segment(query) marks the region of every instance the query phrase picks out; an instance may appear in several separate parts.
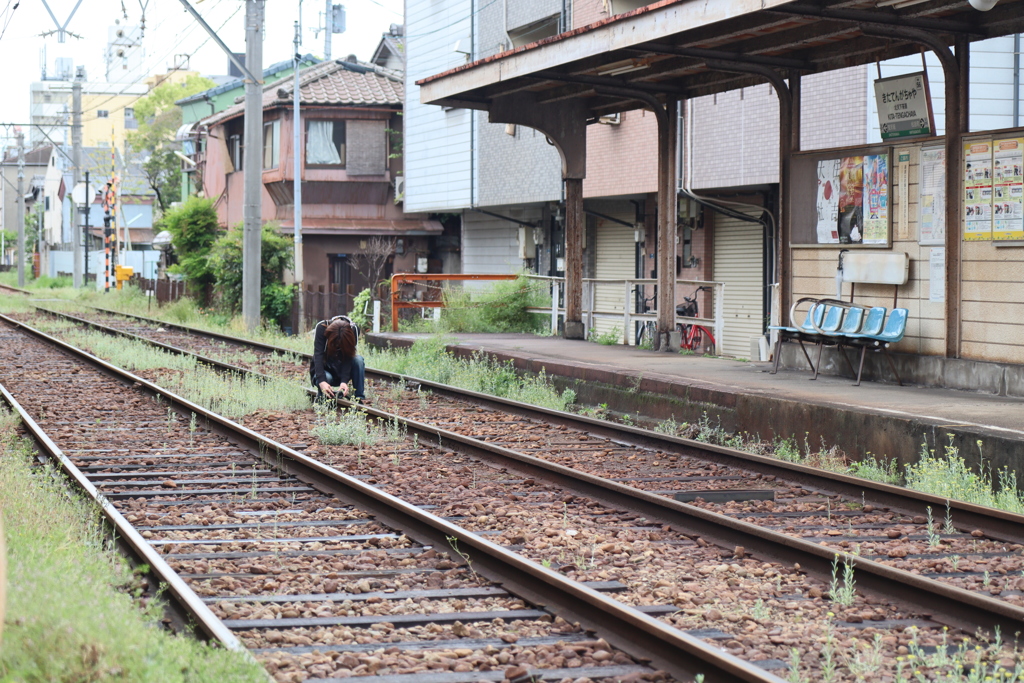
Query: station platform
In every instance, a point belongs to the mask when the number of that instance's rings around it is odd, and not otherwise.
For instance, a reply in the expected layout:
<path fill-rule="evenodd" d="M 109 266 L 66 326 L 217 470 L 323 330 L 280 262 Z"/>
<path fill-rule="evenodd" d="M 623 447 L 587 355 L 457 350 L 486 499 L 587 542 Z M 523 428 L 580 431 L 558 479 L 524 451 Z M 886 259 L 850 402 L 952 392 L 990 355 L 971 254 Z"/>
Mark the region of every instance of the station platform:
<path fill-rule="evenodd" d="M 770 363 L 641 350 L 631 347 L 525 334 L 454 334 L 449 349 L 459 357 L 481 351 L 501 361 L 511 360 L 518 369 L 534 372 L 545 371 L 561 387 L 575 389 L 580 403 L 591 405 L 608 404 L 609 409 L 652 419 L 694 422 L 704 416 L 731 432 L 755 434 L 763 439 L 794 438 L 816 450 L 823 444 L 838 446 L 852 459 L 868 454 L 912 463 L 925 443 L 929 449 L 943 448 L 950 440 L 970 463 L 1022 471 L 1017 479 L 1024 482 L 1024 400 L 966 391 L 864 381 L 859 387 L 849 378 L 822 376 L 812 382 L 810 371 L 781 370 L 772 376 Z M 407 346 L 423 335 L 395 333 L 367 335 L 368 342 L 380 345 Z"/>

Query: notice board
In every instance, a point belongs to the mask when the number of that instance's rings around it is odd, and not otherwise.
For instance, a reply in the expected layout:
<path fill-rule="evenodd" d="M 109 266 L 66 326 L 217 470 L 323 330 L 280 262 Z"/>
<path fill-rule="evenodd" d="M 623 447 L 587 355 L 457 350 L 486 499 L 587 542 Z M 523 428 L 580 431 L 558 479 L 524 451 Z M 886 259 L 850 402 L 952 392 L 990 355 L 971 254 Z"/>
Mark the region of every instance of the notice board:
<path fill-rule="evenodd" d="M 793 154 L 791 164 L 791 176 L 787 196 L 791 213 L 791 246 L 830 246 L 888 248 L 892 245 L 892 219 L 889 200 L 892 195 L 892 148 L 884 145 Z"/>

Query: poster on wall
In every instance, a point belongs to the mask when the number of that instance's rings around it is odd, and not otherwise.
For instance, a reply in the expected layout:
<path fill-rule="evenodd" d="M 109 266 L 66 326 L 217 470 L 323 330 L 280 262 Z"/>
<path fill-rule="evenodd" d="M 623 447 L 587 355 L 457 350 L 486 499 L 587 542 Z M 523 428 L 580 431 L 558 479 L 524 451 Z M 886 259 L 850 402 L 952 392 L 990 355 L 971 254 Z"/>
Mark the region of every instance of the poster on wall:
<path fill-rule="evenodd" d="M 817 162 L 817 213 L 816 217 L 817 243 L 822 244 L 888 244 L 889 212 L 888 204 L 889 182 L 888 154 L 881 154 L 822 160 Z"/>
<path fill-rule="evenodd" d="M 924 245 L 945 245 L 945 220 L 946 203 L 945 198 L 945 147 L 933 147 L 921 149 L 919 193 L 919 244 Z"/>
<path fill-rule="evenodd" d="M 945 301 L 945 287 L 946 283 L 945 260 L 945 247 L 939 247 L 930 249 L 929 260 L 929 301 L 933 302 L 940 303 Z"/>
<path fill-rule="evenodd" d="M 993 140 L 993 200 L 992 207 L 993 217 L 992 240 L 1024 240 L 1024 138 Z"/>
<path fill-rule="evenodd" d="M 817 242 L 822 244 L 833 243 L 838 243 L 839 239 L 837 227 L 839 194 L 838 187 L 838 178 L 841 159 L 830 159 L 817 162 L 817 221 L 816 225 L 817 237 Z"/>
<path fill-rule="evenodd" d="M 976 141 L 964 145 L 964 181 L 965 193 L 964 216 L 964 239 L 969 241 L 992 240 L 992 194 L 993 190 L 992 167 L 992 145 L 990 141 Z"/>
<path fill-rule="evenodd" d="M 886 244 L 888 240 L 888 155 L 871 155 L 863 157 L 864 214 L 863 223 L 864 227 L 862 242 L 866 244 Z"/>

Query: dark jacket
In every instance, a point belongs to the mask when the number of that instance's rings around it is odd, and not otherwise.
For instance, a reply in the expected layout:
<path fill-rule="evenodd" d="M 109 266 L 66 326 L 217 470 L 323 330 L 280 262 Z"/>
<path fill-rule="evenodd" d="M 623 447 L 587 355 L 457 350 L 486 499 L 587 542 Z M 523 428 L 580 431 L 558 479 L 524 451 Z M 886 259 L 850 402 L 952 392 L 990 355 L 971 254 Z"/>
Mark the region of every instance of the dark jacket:
<path fill-rule="evenodd" d="M 352 359 L 346 359 L 339 355 L 332 358 L 327 357 L 326 348 L 326 327 L 335 320 L 340 319 L 349 320 L 343 316 L 338 316 L 329 320 L 319 322 L 315 328 L 314 345 L 314 350 L 310 365 L 310 376 L 311 382 L 315 387 L 326 380 L 325 371 L 329 371 L 334 377 L 336 385 L 349 383 L 352 378 Z M 359 334 L 358 327 L 352 323 L 357 342 Z"/>

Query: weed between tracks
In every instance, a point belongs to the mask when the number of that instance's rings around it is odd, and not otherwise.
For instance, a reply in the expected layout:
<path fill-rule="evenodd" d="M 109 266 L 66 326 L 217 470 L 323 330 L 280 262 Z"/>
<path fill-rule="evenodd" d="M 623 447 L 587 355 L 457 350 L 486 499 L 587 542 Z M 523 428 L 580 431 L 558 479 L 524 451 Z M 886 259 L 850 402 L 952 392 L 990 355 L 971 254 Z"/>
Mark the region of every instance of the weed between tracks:
<path fill-rule="evenodd" d="M 113 337 L 97 332 L 80 330 L 60 321 L 43 320 L 38 323 L 38 328 L 54 333 L 69 343 L 81 347 L 113 364 L 134 372 L 161 370 L 158 382 L 179 393 L 184 397 L 209 409 L 231 418 L 243 417 L 259 410 L 274 411 L 305 410 L 309 404 L 309 398 L 303 387 L 290 380 L 274 378 L 264 379 L 243 375 L 219 373 L 198 362 L 192 357 L 176 355 L 137 341 Z"/>
<path fill-rule="evenodd" d="M 0 501 L 8 548 L 8 600 L 0 663 L 0 679 L 7 681 L 141 681 L 157 683 L 187 681 L 265 681 L 260 668 L 239 654 L 213 648 L 187 637 L 177 637 L 159 628 L 162 612 L 158 602 L 137 600 L 141 584 L 124 559 L 113 550 L 113 544 L 100 522 L 98 509 L 89 501 L 68 492 L 62 477 L 50 468 L 33 468 L 31 444 L 14 436 L 16 418 L 0 406 Z"/>
<path fill-rule="evenodd" d="M 502 363 L 488 358 L 482 354 L 475 354 L 471 361 L 465 361 L 457 358 L 446 350 L 446 345 L 451 341 L 442 336 L 433 336 L 418 340 L 407 350 L 365 348 L 363 352 L 367 365 L 382 370 L 476 391 L 547 408 L 564 411 L 576 400 L 575 392 L 568 390 L 558 392 L 551 384 L 544 372 L 531 376 L 520 376 L 510 362 Z"/>
<path fill-rule="evenodd" d="M 802 449 L 793 438 L 767 442 L 747 434 L 732 434 L 712 423 L 706 413 L 696 424 L 679 423 L 672 419 L 663 421 L 652 427 L 658 432 L 777 458 L 781 460 L 851 475 L 878 482 L 896 485 L 946 498 L 1017 513 L 1024 514 L 1024 495 L 1018 490 L 1016 474 L 1008 468 L 999 469 L 993 477 L 991 469 L 974 473 L 951 440 L 939 453 L 923 444 L 917 462 L 906 466 L 902 472 L 896 459 L 877 459 L 871 455 L 860 461 L 851 461 L 836 447 L 813 449 L 805 439 Z M 607 406 L 602 409 L 580 410 L 582 414 L 606 418 Z M 953 528 L 947 505 L 944 534 Z"/>
<path fill-rule="evenodd" d="M 398 443 L 404 441 L 407 434 L 406 428 L 397 421 L 372 421 L 368 419 L 365 411 L 357 410 L 338 411 L 333 401 L 324 401 L 315 404 L 316 424 L 310 431 L 325 445 L 351 445 L 359 447 L 371 446 L 382 441 Z"/>

